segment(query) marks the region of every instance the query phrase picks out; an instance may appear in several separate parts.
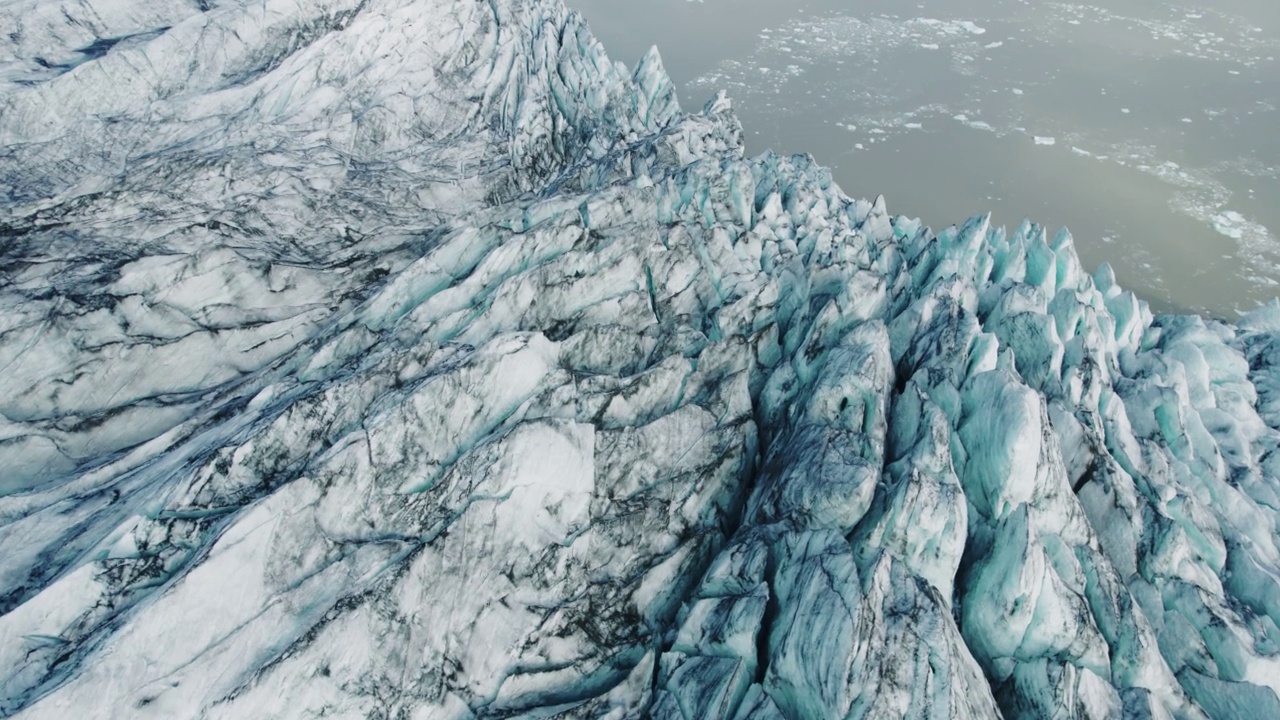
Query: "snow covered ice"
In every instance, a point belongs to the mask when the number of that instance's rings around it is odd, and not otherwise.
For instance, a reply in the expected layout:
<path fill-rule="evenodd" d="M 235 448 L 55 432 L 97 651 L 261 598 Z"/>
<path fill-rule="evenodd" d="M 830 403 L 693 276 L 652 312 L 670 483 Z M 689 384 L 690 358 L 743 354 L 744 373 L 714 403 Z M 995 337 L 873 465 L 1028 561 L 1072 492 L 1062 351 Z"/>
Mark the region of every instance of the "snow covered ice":
<path fill-rule="evenodd" d="M 62 6 L 20 1 L 1 10 L 0 160 L 0 715 L 22 718 L 924 718 L 1280 718 L 1280 488 L 1280 303 L 1229 324 L 1192 317 L 1154 317 L 1109 271 L 1082 269 L 1070 238 L 1027 222 L 1009 233 L 982 215 L 937 234 L 875 202 L 847 199 L 809 156 L 744 158 L 741 129 L 723 94 L 697 112 L 682 111 L 655 51 L 630 70 L 611 62 L 580 19 L 556 0 L 318 0 L 159 6 L 125 1 Z"/>

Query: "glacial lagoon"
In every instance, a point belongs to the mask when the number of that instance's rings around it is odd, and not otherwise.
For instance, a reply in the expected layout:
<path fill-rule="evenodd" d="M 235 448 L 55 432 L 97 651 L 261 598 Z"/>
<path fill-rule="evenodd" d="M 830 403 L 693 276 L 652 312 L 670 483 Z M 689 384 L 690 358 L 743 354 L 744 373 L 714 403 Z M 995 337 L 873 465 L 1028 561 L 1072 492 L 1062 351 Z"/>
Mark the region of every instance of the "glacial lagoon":
<path fill-rule="evenodd" d="M 777 0 L 573 0 L 614 59 L 631 63 L 656 44 L 686 108 L 698 107 L 718 89 L 727 89 L 747 130 L 748 152 L 812 153 L 851 197 L 886 196 L 890 212 L 919 217 L 936 230 L 986 210 L 1011 230 L 1025 217 L 1055 230 L 1067 226 L 1087 268 L 1109 261 L 1121 282 L 1160 311 L 1192 311 L 1230 318 L 1280 294 L 1280 3 L 1265 0 L 1215 2 L 1100 0 L 1095 4 L 969 0 L 919 3 Z"/>

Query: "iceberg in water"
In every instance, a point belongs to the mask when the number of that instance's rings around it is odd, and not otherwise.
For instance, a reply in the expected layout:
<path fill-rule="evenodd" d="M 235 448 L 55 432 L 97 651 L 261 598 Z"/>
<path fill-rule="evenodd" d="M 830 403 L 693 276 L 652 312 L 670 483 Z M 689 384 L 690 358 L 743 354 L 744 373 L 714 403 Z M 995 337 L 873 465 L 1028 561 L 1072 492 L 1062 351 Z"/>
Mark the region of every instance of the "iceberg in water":
<path fill-rule="evenodd" d="M 744 156 L 741 129 L 725 96 L 683 112 L 655 51 L 630 70 L 611 62 L 579 17 L 556 0 L 320 0 L 167 4 L 97 0 L 71 5 L 19 0 L 1 8 L 0 189 L 0 715 L 21 718 L 950 718 L 1280 718 L 1280 451 L 1280 304 L 1230 324 L 1193 317 L 1155 317 L 1103 267 L 1086 273 L 1068 236 L 1027 223 L 1008 233 L 982 215 L 937 234 L 875 202 L 849 200 L 810 157 Z"/>

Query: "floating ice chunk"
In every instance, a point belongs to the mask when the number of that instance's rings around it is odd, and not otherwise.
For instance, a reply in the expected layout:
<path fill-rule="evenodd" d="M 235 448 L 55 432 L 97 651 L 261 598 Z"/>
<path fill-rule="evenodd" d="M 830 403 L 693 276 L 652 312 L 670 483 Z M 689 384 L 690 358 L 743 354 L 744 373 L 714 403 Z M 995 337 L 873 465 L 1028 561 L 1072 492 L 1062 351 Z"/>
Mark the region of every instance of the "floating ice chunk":
<path fill-rule="evenodd" d="M 1238 240 L 1244 236 L 1246 226 L 1248 222 L 1241 214 L 1235 211 L 1226 211 L 1213 215 L 1210 219 L 1213 229 L 1223 235 Z"/>

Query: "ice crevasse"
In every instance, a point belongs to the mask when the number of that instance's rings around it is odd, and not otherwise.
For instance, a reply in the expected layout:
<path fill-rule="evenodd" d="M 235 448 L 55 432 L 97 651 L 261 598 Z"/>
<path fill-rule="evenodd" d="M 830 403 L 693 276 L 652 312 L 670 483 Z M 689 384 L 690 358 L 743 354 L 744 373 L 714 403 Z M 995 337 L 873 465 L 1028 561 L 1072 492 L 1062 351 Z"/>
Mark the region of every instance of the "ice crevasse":
<path fill-rule="evenodd" d="M 630 70 L 609 60 L 580 17 L 555 0 L 293 0 L 158 5 L 137 0 L 13 1 L 1 9 L 0 122 L 0 716 L 23 718 L 992 718 L 1280 718 L 1280 305 L 1269 305 L 1232 324 L 1190 316 L 1154 316 L 1108 269 L 1083 270 L 1069 237 L 1026 222 L 1010 233 L 980 215 L 937 234 L 875 202 L 848 199 L 809 156 L 744 156 L 740 126 L 723 94 L 695 113 L 682 110 L 655 51 Z"/>

